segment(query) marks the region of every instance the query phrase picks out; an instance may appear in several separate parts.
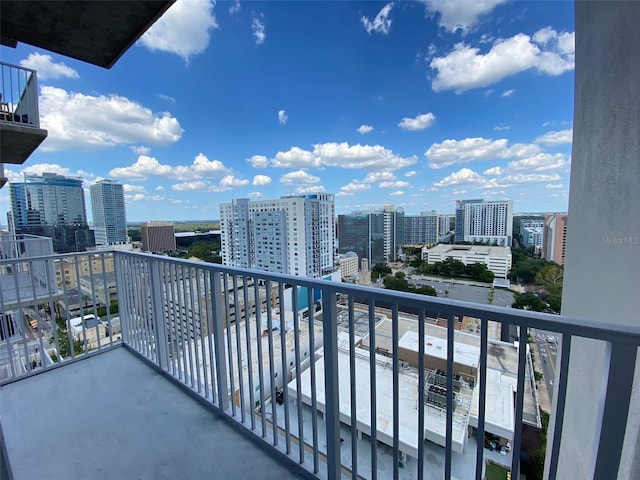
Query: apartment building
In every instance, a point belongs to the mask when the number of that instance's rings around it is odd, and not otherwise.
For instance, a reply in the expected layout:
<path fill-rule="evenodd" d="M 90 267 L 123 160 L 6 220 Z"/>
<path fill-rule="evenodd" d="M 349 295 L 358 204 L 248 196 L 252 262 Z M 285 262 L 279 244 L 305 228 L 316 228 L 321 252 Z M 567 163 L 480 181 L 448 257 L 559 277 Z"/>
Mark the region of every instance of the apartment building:
<path fill-rule="evenodd" d="M 461 242 L 484 243 L 508 247 L 512 246 L 513 228 L 513 200 L 491 201 L 479 199 L 456 201 L 456 213 L 455 242 Z"/>
<path fill-rule="evenodd" d="M 566 248 L 568 216 L 567 214 L 547 214 L 544 221 L 542 245 L 542 254 L 545 259 L 556 263 L 563 266 L 564 265 Z"/>
<path fill-rule="evenodd" d="M 333 268 L 335 244 L 335 216 L 334 195 L 321 193 L 309 195 L 280 197 L 280 199 L 251 201 L 247 199 L 238 199 L 220 205 L 221 255 L 225 265 L 318 278 Z"/>
<path fill-rule="evenodd" d="M 96 245 L 108 246 L 127 243 L 128 239 L 127 230 L 123 185 L 111 180 L 106 179 L 98 182 L 90 187 L 91 200 L 93 216 Z"/>

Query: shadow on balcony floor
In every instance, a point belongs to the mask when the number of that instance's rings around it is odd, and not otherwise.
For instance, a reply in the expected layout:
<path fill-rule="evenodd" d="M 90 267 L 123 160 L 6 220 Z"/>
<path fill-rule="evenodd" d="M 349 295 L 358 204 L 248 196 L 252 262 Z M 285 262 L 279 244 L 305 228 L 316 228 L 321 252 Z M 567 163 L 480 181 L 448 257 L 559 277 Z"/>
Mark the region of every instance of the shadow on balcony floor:
<path fill-rule="evenodd" d="M 124 348 L 117 348 L 88 359 L 4 386 L 0 391 L 0 418 L 10 464 L 15 480 L 42 478 L 90 479 L 157 479 L 246 478 L 275 479 L 297 478 L 293 471 L 261 449 L 157 372 L 137 359 Z"/>

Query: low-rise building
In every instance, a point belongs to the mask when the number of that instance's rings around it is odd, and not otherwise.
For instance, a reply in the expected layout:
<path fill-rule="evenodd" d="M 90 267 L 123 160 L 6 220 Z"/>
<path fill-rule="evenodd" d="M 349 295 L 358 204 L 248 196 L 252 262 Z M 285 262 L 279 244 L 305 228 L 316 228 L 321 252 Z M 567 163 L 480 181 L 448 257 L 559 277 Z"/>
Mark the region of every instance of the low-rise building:
<path fill-rule="evenodd" d="M 437 262 L 441 262 L 448 258 L 458 260 L 467 265 L 478 263 L 483 263 L 496 277 L 503 278 L 507 278 L 508 273 L 512 265 L 512 258 L 511 249 L 507 247 L 480 245 L 462 245 L 440 244 L 430 248 L 423 248 L 422 253 L 422 259 L 426 261 L 431 265 Z"/>

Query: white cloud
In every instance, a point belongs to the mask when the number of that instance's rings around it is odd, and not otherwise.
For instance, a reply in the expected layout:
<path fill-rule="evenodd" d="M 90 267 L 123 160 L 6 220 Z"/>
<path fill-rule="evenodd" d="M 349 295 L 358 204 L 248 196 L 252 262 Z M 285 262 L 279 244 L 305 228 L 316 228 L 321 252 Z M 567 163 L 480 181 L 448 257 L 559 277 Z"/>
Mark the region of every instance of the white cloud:
<path fill-rule="evenodd" d="M 417 175 L 417 172 L 415 170 L 411 170 L 404 173 L 404 176 L 408 178 L 408 177 L 412 177 Z"/>
<path fill-rule="evenodd" d="M 133 152 L 138 155 L 147 155 L 149 154 L 151 150 L 149 147 L 145 146 L 132 146 L 130 147 Z"/>
<path fill-rule="evenodd" d="M 125 200 L 129 202 L 130 201 L 134 202 L 141 201 L 162 201 L 166 200 L 166 197 L 161 195 L 149 195 L 141 193 L 137 193 L 133 195 L 125 195 Z"/>
<path fill-rule="evenodd" d="M 256 45 L 260 45 L 264 43 L 265 39 L 266 39 L 265 26 L 264 22 L 259 18 L 254 16 L 252 23 L 252 32 L 255 39 Z"/>
<path fill-rule="evenodd" d="M 510 126 L 506 126 L 501 124 L 494 127 L 494 130 L 499 131 L 509 130 L 510 128 Z"/>
<path fill-rule="evenodd" d="M 374 127 L 370 126 L 371 125 L 362 124 L 357 130 L 359 133 L 364 135 L 365 134 L 369 133 L 374 130 Z"/>
<path fill-rule="evenodd" d="M 157 191 L 164 191 L 165 189 L 165 187 L 163 186 L 158 186 L 154 189 Z"/>
<path fill-rule="evenodd" d="M 319 185 L 314 186 L 298 187 L 296 190 L 296 194 L 301 195 L 305 195 L 317 193 L 325 193 L 326 191 L 325 187 L 320 185 Z"/>
<path fill-rule="evenodd" d="M 77 79 L 79 76 L 76 70 L 67 66 L 64 62 L 57 63 L 53 62 L 52 57 L 47 54 L 42 54 L 35 52 L 30 54 L 27 58 L 20 61 L 20 65 L 37 71 L 38 79 L 43 80 L 66 78 Z"/>
<path fill-rule="evenodd" d="M 269 159 L 266 157 L 262 155 L 255 155 L 250 158 L 246 160 L 255 168 L 266 168 L 269 164 Z"/>
<path fill-rule="evenodd" d="M 254 186 L 264 186 L 268 185 L 272 183 L 272 181 L 271 177 L 264 175 L 255 175 L 253 179 L 252 184 Z"/>
<path fill-rule="evenodd" d="M 408 182 L 404 181 L 384 181 L 379 183 L 379 188 L 402 188 L 409 187 L 412 185 Z"/>
<path fill-rule="evenodd" d="M 220 188 L 226 190 L 220 190 L 214 189 L 211 191 L 224 191 L 229 190 L 236 187 L 240 187 L 245 186 L 250 184 L 249 180 L 237 178 L 233 175 L 227 175 L 220 180 L 219 185 Z"/>
<path fill-rule="evenodd" d="M 70 93 L 63 89 L 49 86 L 42 86 L 40 96 L 41 127 L 48 130 L 48 137 L 43 146 L 42 151 L 56 151 L 68 149 L 93 148 L 102 148 L 125 144 L 144 143 L 155 145 L 168 145 L 179 140 L 184 132 L 177 119 L 167 112 L 155 114 L 149 109 L 132 100 L 117 95 L 103 96 L 94 96 L 77 93 Z"/>
<path fill-rule="evenodd" d="M 316 157 L 313 153 L 298 147 L 292 147 L 291 149 L 285 152 L 278 152 L 275 157 L 271 161 L 271 165 L 275 167 L 292 168 L 301 167 L 305 168 L 316 167 L 320 167 L 321 165 L 320 159 Z"/>
<path fill-rule="evenodd" d="M 503 172 L 502 168 L 498 166 L 487 169 L 482 173 L 485 175 L 490 176 L 494 176 L 501 175 Z"/>
<path fill-rule="evenodd" d="M 534 156 L 515 161 L 509 162 L 508 168 L 513 171 L 523 170 L 534 171 L 554 170 L 563 168 L 567 166 L 568 162 L 564 154 L 557 154 L 553 155 L 548 153 L 540 153 Z"/>
<path fill-rule="evenodd" d="M 405 117 L 398 123 L 398 127 L 407 130 L 414 131 L 426 129 L 432 125 L 436 119 L 435 115 L 430 112 L 426 114 L 418 114 L 415 118 L 411 118 Z"/>
<path fill-rule="evenodd" d="M 19 183 L 24 181 L 24 175 L 34 175 L 32 174 L 41 175 L 44 173 L 53 173 L 64 176 L 80 178 L 85 181 L 85 184 L 91 184 L 98 178 L 95 174 L 82 170 L 72 170 L 59 164 L 43 163 L 39 163 L 37 164 L 31 164 L 22 169 L 18 172 L 12 170 L 5 164 L 5 176 L 10 183 Z"/>
<path fill-rule="evenodd" d="M 532 174 L 516 174 L 508 175 L 501 180 L 511 183 L 529 183 L 550 182 L 562 180 L 559 174 Z"/>
<path fill-rule="evenodd" d="M 496 83 L 509 76 L 531 69 L 552 76 L 556 76 L 574 69 L 574 58 L 573 33 L 562 32 L 546 43 L 535 42 L 536 33 L 533 41 L 530 36 L 520 33 L 510 38 L 497 40 L 486 54 L 482 54 L 479 49 L 460 43 L 456 44 L 453 50 L 448 55 L 434 58 L 430 63 L 430 67 L 437 72 L 432 82 L 432 89 L 437 92 L 451 90 L 458 94 L 476 88 L 484 87 Z"/>
<path fill-rule="evenodd" d="M 346 185 L 341 187 L 338 195 L 343 195 L 341 196 L 347 195 L 351 196 L 358 192 L 367 191 L 371 189 L 371 185 L 369 183 L 365 183 L 357 180 L 353 180 L 353 181 Z"/>
<path fill-rule="evenodd" d="M 388 171 L 397 170 L 418 163 L 415 156 L 407 158 L 401 157 L 389 150 L 379 145 L 350 145 L 346 142 L 340 143 L 330 142 L 332 143 L 318 144 L 314 145 L 313 151 L 308 151 L 295 146 L 285 152 L 278 152 L 270 162 L 270 166 L 289 168 L 311 168 L 334 167 L 349 169 L 362 169 L 376 171 Z"/>
<path fill-rule="evenodd" d="M 389 196 L 401 196 L 405 194 L 405 192 L 403 191 L 395 191 L 391 193 L 390 192 Z"/>
<path fill-rule="evenodd" d="M 362 16 L 361 21 L 364 27 L 368 34 L 371 34 L 373 32 L 385 34 L 385 35 L 389 33 L 392 21 L 389 17 L 390 12 L 394 5 L 394 3 L 389 3 L 384 6 L 372 21 L 368 17 Z"/>
<path fill-rule="evenodd" d="M 429 162 L 429 167 L 434 169 L 443 168 L 456 164 L 466 163 L 478 160 L 521 158 L 537 154 L 540 150 L 539 146 L 532 144 L 514 144 L 510 147 L 507 139 L 490 140 L 480 137 L 468 138 L 461 140 L 448 139 L 440 143 L 435 143 L 424 153 Z"/>
<path fill-rule="evenodd" d="M 250 192 L 248 195 L 248 196 L 253 198 L 262 197 L 263 195 L 263 193 L 261 192 Z"/>
<path fill-rule="evenodd" d="M 215 3 L 213 0 L 177 0 L 164 14 L 140 39 L 141 44 L 152 51 L 162 51 L 177 54 L 187 62 L 193 56 L 204 52 L 209 45 L 210 37 L 210 30 L 218 27 L 213 11 Z"/>
<path fill-rule="evenodd" d="M 145 180 L 151 177 L 163 177 L 175 180 L 182 180 L 193 181 L 193 178 L 210 177 L 220 176 L 228 174 L 229 170 L 219 160 L 210 161 L 203 154 L 199 154 L 195 158 L 191 166 L 187 166 L 183 165 L 173 166 L 161 164 L 156 158 L 144 155 L 140 155 L 135 163 L 127 167 L 119 167 L 112 169 L 109 173 L 111 177 L 118 178 L 124 178 L 134 180 Z"/>
<path fill-rule="evenodd" d="M 486 180 L 482 176 L 475 172 L 467 168 L 463 168 L 457 172 L 452 173 L 443 179 L 439 182 L 435 183 L 434 186 L 439 187 L 443 187 L 455 185 L 474 184 L 484 183 Z"/>
<path fill-rule="evenodd" d="M 176 100 L 172 97 L 168 95 L 160 93 L 156 95 L 158 96 L 156 97 L 160 98 L 160 99 L 168 102 L 174 104 L 176 103 Z"/>
<path fill-rule="evenodd" d="M 547 189 L 557 189 L 562 188 L 565 186 L 562 184 L 548 184 L 544 187 Z"/>
<path fill-rule="evenodd" d="M 280 125 L 284 125 L 287 123 L 288 117 L 285 110 L 279 110 L 278 113 L 278 118 Z"/>
<path fill-rule="evenodd" d="M 377 172 L 369 172 L 365 178 L 364 182 L 368 183 L 372 183 L 384 181 L 394 181 L 398 178 L 392 172 L 386 171 L 379 171 Z"/>
<path fill-rule="evenodd" d="M 210 161 L 204 154 L 200 153 L 195 157 L 192 167 L 193 172 L 207 176 L 221 176 L 229 173 L 229 170 L 221 161 L 217 160 Z"/>
<path fill-rule="evenodd" d="M 556 146 L 564 144 L 568 144 L 572 143 L 572 129 L 567 129 L 565 130 L 548 132 L 535 140 L 536 143 L 540 143 L 549 146 Z"/>
<path fill-rule="evenodd" d="M 123 188 L 124 192 L 129 193 L 143 193 L 146 191 L 145 187 L 141 185 L 123 184 Z"/>
<path fill-rule="evenodd" d="M 205 190 L 208 185 L 206 182 L 197 180 L 199 181 L 194 181 L 177 184 L 172 185 L 172 190 L 179 191 L 198 191 Z"/>
<path fill-rule="evenodd" d="M 320 178 L 310 174 L 303 170 L 296 171 L 290 172 L 281 176 L 280 181 L 283 185 L 310 184 L 315 184 L 320 182 Z"/>
<path fill-rule="evenodd" d="M 237 13 L 241 10 L 241 4 L 239 0 L 234 0 L 230 8 L 229 9 L 229 15 L 233 15 Z"/>
<path fill-rule="evenodd" d="M 432 16 L 438 14 L 438 23 L 441 27 L 450 32 L 454 32 L 459 29 L 465 34 L 478 23 L 481 16 L 490 12 L 499 4 L 504 3 L 509 0 L 422 0 L 428 12 Z"/>
<path fill-rule="evenodd" d="M 505 90 L 501 95 L 501 97 L 508 97 L 512 95 L 515 93 L 515 89 L 507 89 L 509 90 Z"/>

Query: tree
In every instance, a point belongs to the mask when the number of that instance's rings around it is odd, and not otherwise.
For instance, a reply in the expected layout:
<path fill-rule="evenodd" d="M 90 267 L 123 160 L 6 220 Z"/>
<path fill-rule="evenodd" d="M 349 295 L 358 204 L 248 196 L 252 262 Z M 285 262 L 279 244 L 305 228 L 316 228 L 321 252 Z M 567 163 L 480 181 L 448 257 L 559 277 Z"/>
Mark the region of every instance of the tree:
<path fill-rule="evenodd" d="M 556 291 L 562 287 L 563 281 L 563 269 L 556 265 L 549 265 L 538 271 L 535 277 L 535 284 L 541 286 L 548 291 Z"/>
<path fill-rule="evenodd" d="M 377 263 L 372 269 L 371 274 L 372 281 L 373 280 L 383 277 L 387 275 L 391 275 L 392 269 L 384 262 Z"/>
<path fill-rule="evenodd" d="M 59 351 L 59 355 L 63 358 L 71 356 L 71 350 L 69 336 L 67 328 L 62 328 L 58 323 L 57 328 Z M 75 339 L 74 337 L 73 342 L 74 355 L 78 355 L 84 353 L 84 343 L 82 339 Z M 49 340 L 50 345 L 55 345 L 55 337 L 53 335 Z"/>
<path fill-rule="evenodd" d="M 533 292 L 528 292 L 524 293 L 514 293 L 514 301 L 512 305 L 513 308 L 531 310 L 540 312 L 544 311 L 546 305 Z"/>

